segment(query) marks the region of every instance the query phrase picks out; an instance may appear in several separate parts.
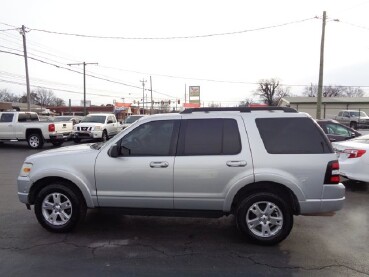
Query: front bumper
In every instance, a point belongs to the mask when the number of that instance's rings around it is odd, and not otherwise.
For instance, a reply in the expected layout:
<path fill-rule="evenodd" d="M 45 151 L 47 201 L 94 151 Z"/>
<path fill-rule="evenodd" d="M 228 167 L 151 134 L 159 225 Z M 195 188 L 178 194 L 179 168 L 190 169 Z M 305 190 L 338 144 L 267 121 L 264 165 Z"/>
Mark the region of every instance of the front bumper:
<path fill-rule="evenodd" d="M 18 197 L 21 203 L 30 204 L 29 201 L 29 191 L 31 187 L 32 183 L 32 181 L 28 178 L 30 177 L 23 177 L 19 176 L 17 180 L 18 192 Z"/>
<path fill-rule="evenodd" d="M 72 133 L 72 137 L 78 139 L 98 139 L 102 138 L 102 135 L 103 131 L 75 131 Z"/>
<path fill-rule="evenodd" d="M 343 208 L 344 203 L 345 199 L 345 187 L 341 182 L 340 184 L 328 185 L 323 185 L 322 199 L 308 199 L 304 201 L 299 201 L 300 207 L 300 214 L 303 215 L 316 214 L 320 214 L 337 211 Z"/>

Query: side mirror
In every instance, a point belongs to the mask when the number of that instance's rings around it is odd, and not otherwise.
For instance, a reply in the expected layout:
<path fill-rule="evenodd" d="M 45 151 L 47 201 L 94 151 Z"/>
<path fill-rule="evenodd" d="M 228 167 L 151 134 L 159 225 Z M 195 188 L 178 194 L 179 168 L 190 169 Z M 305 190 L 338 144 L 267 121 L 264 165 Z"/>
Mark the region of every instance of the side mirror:
<path fill-rule="evenodd" d="M 113 158 L 117 158 L 120 154 L 120 148 L 117 144 L 113 144 L 115 145 L 112 145 L 108 151 L 108 155 Z"/>
<path fill-rule="evenodd" d="M 108 124 L 112 124 L 114 122 L 112 120 L 108 120 L 107 123 Z"/>

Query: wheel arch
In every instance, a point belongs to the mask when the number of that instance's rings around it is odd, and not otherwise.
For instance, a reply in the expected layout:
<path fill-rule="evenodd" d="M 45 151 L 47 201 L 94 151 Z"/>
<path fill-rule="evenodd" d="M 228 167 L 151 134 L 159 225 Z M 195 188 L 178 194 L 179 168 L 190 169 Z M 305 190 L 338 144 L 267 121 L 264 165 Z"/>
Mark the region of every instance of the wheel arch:
<path fill-rule="evenodd" d="M 76 184 L 69 180 L 61 177 L 53 176 L 51 177 L 46 177 L 39 180 L 33 184 L 30 190 L 28 198 L 29 203 L 32 205 L 34 204 L 37 196 L 40 191 L 45 187 L 52 183 L 58 182 L 62 182 L 65 186 L 72 190 L 83 200 L 85 205 L 89 207 L 91 206 L 92 202 L 93 201 L 87 201 L 90 199 L 86 199 L 84 194 L 82 191 Z"/>
<path fill-rule="evenodd" d="M 273 193 L 284 199 L 290 206 L 294 214 L 296 215 L 300 214 L 300 207 L 298 199 L 292 190 L 286 186 L 282 184 L 274 182 L 268 181 L 260 181 L 262 182 L 257 182 L 246 185 L 239 189 L 233 198 L 231 206 L 231 213 L 234 213 L 236 211 L 237 207 L 244 198 L 252 194 L 260 192 L 266 192 Z"/>
<path fill-rule="evenodd" d="M 42 140 L 43 139 L 44 139 L 41 129 L 33 128 L 29 128 L 31 129 L 26 129 L 26 138 L 27 140 L 30 135 L 35 133 L 40 135 Z"/>

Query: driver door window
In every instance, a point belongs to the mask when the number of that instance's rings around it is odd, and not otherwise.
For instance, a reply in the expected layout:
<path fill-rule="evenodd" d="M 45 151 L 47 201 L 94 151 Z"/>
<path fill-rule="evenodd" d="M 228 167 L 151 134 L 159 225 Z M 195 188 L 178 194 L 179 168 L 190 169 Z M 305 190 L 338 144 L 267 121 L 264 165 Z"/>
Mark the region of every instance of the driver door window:
<path fill-rule="evenodd" d="M 129 152 L 129 156 L 175 156 L 175 148 L 177 143 L 178 135 L 179 121 L 173 120 L 166 120 L 164 121 L 154 121 L 143 124 L 139 126 L 133 130 L 123 138 L 121 143 L 121 147 L 125 148 Z"/>

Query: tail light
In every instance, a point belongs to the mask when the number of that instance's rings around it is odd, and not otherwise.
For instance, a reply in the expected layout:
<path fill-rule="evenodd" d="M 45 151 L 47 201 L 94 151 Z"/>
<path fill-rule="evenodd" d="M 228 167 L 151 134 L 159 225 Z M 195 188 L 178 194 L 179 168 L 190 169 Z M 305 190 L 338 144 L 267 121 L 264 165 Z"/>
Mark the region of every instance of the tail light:
<path fill-rule="evenodd" d="M 335 161 L 330 161 L 327 166 L 324 183 L 327 184 L 337 184 L 340 182 L 339 169 L 339 163 L 336 159 Z"/>
<path fill-rule="evenodd" d="M 342 152 L 348 155 L 347 158 L 358 158 L 362 156 L 366 153 L 366 150 L 356 149 L 346 149 Z"/>
<path fill-rule="evenodd" d="M 49 132 L 54 132 L 55 130 L 55 125 L 53 124 L 49 124 L 48 129 Z"/>

